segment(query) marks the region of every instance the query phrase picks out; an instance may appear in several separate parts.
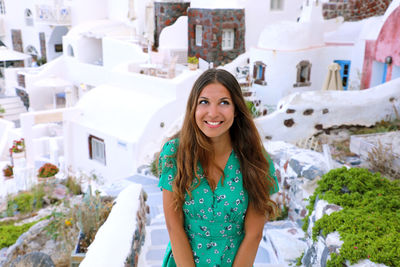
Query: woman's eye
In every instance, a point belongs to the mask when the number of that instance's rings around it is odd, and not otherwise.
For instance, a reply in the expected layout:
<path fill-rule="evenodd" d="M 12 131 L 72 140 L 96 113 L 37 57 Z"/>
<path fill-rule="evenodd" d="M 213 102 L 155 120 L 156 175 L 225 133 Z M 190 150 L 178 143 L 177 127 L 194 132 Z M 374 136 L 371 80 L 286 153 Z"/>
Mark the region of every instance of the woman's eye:
<path fill-rule="evenodd" d="M 200 99 L 199 104 L 206 104 L 209 102 L 206 100 L 201 100 Z"/>
<path fill-rule="evenodd" d="M 229 105 L 231 103 L 229 101 L 223 100 L 225 101 L 221 101 L 221 104 L 225 105 Z"/>

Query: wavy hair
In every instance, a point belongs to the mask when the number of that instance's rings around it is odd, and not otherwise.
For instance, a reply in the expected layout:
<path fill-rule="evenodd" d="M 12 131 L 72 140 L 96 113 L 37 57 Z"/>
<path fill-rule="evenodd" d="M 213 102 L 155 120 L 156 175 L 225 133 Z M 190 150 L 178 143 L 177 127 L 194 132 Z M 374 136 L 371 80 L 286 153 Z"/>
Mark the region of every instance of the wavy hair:
<path fill-rule="evenodd" d="M 181 130 L 171 138 L 179 138 L 179 145 L 176 154 L 177 174 L 174 180 L 173 187 L 174 197 L 176 208 L 181 208 L 184 200 L 185 193 L 191 194 L 194 179 L 199 179 L 197 172 L 197 163 L 201 163 L 205 172 L 209 166 L 216 166 L 223 176 L 223 170 L 216 165 L 213 161 L 214 155 L 213 147 L 210 139 L 198 127 L 195 120 L 195 114 L 200 93 L 208 84 L 218 83 L 222 85 L 230 92 L 231 98 L 234 104 L 235 112 L 234 122 L 229 130 L 233 149 L 238 157 L 243 178 L 243 184 L 248 193 L 250 202 L 258 212 L 268 215 L 270 218 L 277 216 L 277 206 L 275 202 L 270 199 L 269 191 L 274 187 L 275 180 L 269 175 L 269 164 L 266 159 L 267 153 L 264 149 L 259 134 L 244 100 L 240 86 L 234 76 L 227 71 L 220 69 L 209 69 L 202 74 L 195 82 L 188 99 L 185 116 Z"/>

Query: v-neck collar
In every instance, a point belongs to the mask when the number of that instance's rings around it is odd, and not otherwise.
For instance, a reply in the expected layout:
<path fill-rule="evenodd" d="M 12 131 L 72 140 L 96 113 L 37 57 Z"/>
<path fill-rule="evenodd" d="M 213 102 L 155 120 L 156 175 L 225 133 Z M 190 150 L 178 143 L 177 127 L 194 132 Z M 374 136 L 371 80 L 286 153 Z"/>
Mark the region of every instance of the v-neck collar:
<path fill-rule="evenodd" d="M 232 149 L 223 170 L 223 175 L 222 174 L 220 177 L 216 186 L 214 190 L 213 191 L 205 176 L 205 173 L 203 168 L 200 162 L 198 162 L 198 165 L 200 170 L 201 180 L 203 180 L 204 179 L 208 186 L 211 191 L 215 193 L 215 192 L 220 186 L 224 186 L 221 184 L 222 178 L 224 174 L 226 179 L 226 175 L 226 174 L 228 166 L 229 166 L 233 156 L 234 156 L 234 150 Z"/>

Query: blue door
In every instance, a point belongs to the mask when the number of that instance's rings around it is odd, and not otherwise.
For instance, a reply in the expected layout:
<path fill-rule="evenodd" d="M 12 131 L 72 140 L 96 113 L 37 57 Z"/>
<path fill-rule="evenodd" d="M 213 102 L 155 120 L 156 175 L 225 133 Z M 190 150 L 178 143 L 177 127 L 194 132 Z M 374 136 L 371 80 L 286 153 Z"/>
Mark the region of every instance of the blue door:
<path fill-rule="evenodd" d="M 351 61 L 347 60 L 334 60 L 335 63 L 339 64 L 341 68 L 340 70 L 340 74 L 341 76 L 343 89 L 346 90 L 348 89 L 349 80 L 349 76 L 350 70 Z"/>
<path fill-rule="evenodd" d="M 388 64 L 386 63 L 384 63 L 384 66 L 382 78 L 382 83 L 385 83 L 386 81 L 387 72 Z"/>

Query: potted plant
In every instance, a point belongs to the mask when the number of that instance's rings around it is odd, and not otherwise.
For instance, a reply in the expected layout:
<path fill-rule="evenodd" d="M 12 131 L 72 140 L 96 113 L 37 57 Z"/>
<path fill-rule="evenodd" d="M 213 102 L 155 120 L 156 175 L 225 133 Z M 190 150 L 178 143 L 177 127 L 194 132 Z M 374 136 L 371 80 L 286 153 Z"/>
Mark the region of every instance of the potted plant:
<path fill-rule="evenodd" d="M 55 179 L 55 175 L 59 172 L 59 168 L 55 165 L 50 163 L 46 163 L 38 169 L 38 180 L 39 182 L 43 182 Z"/>
<path fill-rule="evenodd" d="M 12 166 L 8 164 L 3 168 L 3 174 L 5 178 L 5 179 L 9 179 L 13 178 L 13 166 Z"/>
<path fill-rule="evenodd" d="M 193 56 L 192 57 L 188 57 L 188 66 L 190 70 L 196 70 L 198 67 L 199 59 L 197 57 Z"/>
<path fill-rule="evenodd" d="M 0 118 L 4 117 L 2 116 L 4 115 L 1 115 L 5 113 L 5 110 L 0 104 Z"/>
<path fill-rule="evenodd" d="M 19 139 L 21 140 L 14 140 L 13 142 L 13 146 L 9 149 L 10 155 L 13 159 L 25 158 L 25 143 L 24 138 Z"/>

